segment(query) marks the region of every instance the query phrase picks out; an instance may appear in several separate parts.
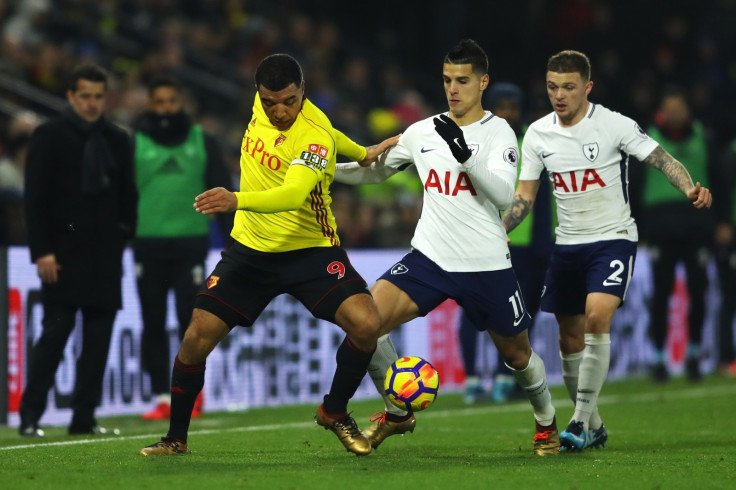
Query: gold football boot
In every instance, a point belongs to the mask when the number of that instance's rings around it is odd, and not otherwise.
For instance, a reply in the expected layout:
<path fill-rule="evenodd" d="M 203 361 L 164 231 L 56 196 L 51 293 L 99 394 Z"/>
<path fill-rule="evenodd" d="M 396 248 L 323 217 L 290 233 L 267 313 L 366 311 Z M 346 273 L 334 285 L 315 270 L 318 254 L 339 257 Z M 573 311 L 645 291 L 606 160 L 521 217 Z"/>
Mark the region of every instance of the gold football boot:
<path fill-rule="evenodd" d="M 556 424 L 556 420 L 553 419 L 552 425 L 546 426 L 540 426 L 538 422 L 536 425 L 536 433 L 534 437 L 534 454 L 541 456 L 558 455 L 560 454 L 560 440 Z"/>
<path fill-rule="evenodd" d="M 157 455 L 178 455 L 189 454 L 190 452 L 186 442 L 177 441 L 167 437 L 162 437 L 162 439 L 158 442 L 143 448 L 139 452 L 139 454 L 144 456 Z"/>
<path fill-rule="evenodd" d="M 351 452 L 359 456 L 371 454 L 371 445 L 367 438 L 359 429 L 354 419 L 347 414 L 339 419 L 332 419 L 324 412 L 323 405 L 321 405 L 314 417 L 317 424 L 335 433 L 348 452 Z"/>
<path fill-rule="evenodd" d="M 384 411 L 380 412 L 376 412 L 369 420 L 375 423 L 366 429 L 364 433 L 373 448 L 377 448 L 387 437 L 397 434 L 402 435 L 407 432 L 413 432 L 416 424 L 416 420 L 413 414 L 409 414 L 408 419 L 401 421 L 394 421 L 387 419 L 387 413 Z"/>

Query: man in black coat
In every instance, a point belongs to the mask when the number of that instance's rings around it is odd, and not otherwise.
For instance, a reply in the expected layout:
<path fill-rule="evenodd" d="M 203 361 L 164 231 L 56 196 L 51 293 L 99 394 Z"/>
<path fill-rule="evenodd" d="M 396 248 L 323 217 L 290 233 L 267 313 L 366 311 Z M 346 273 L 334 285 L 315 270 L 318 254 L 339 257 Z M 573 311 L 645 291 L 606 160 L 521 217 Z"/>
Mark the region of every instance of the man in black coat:
<path fill-rule="evenodd" d="M 137 219 L 137 199 L 129 134 L 105 120 L 103 114 L 108 76 L 99 66 L 87 64 L 76 68 L 72 73 L 67 98 L 71 106 L 58 117 L 38 127 L 31 137 L 26 166 L 26 213 L 31 257 L 41 278 L 44 312 L 42 324 L 43 330 L 30 355 L 26 385 L 20 408 L 20 434 L 24 436 L 44 436 L 38 423 L 46 407 L 47 398 L 69 336 L 75 325 L 76 314 L 81 309 L 83 347 L 76 364 L 75 386 L 71 401 L 73 416 L 68 428 L 69 434 L 98 434 L 107 432 L 95 421 L 94 412 L 101 399 L 103 379 L 115 316 L 121 305 L 122 254 L 127 240 L 133 236 Z"/>

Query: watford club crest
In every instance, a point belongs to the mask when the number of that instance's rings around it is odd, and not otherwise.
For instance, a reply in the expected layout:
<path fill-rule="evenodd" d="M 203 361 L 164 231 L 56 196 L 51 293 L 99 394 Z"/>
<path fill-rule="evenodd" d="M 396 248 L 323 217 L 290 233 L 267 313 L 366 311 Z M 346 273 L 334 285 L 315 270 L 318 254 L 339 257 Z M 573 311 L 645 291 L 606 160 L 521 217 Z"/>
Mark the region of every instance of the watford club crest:
<path fill-rule="evenodd" d="M 212 275 L 208 278 L 207 283 L 207 289 L 211 289 L 217 285 L 220 279 L 220 276 Z"/>
<path fill-rule="evenodd" d="M 286 136 L 283 134 L 279 134 L 274 143 L 274 148 L 278 147 L 282 144 L 283 144 L 286 139 Z"/>

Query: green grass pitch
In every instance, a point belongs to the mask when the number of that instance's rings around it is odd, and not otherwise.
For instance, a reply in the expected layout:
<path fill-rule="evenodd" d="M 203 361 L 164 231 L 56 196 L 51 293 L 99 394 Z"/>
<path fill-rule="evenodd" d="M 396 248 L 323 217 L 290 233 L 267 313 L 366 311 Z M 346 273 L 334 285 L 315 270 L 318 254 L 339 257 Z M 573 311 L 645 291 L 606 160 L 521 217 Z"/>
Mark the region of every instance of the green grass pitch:
<path fill-rule="evenodd" d="M 517 489 L 736 489 L 736 379 L 712 374 L 696 385 L 678 377 L 663 385 L 652 385 L 648 379 L 635 379 L 605 384 L 599 408 L 610 435 L 606 448 L 552 457 L 538 457 L 531 454 L 534 424 L 530 406 L 524 401 L 502 404 L 464 405 L 459 394 L 441 394 L 433 406 L 417 415 L 416 433 L 392 437 L 369 456 L 359 458 L 345 451 L 335 436 L 313 422 L 314 406 L 301 405 L 232 413 L 207 413 L 192 422 L 189 443 L 192 453 L 186 456 L 142 457 L 136 452 L 166 433 L 167 422 L 147 422 L 130 416 L 101 419 L 103 426 L 121 428 L 120 437 L 70 437 L 64 427 L 46 428 L 47 437 L 40 439 L 19 438 L 16 428 L 0 427 L 0 489 L 192 489 L 203 490 L 247 488 L 292 489 Z M 562 386 L 552 388 L 560 431 L 566 426 L 573 409 Z M 382 405 L 377 400 L 351 403 L 353 414 L 361 427 L 369 425 L 368 417 Z"/>

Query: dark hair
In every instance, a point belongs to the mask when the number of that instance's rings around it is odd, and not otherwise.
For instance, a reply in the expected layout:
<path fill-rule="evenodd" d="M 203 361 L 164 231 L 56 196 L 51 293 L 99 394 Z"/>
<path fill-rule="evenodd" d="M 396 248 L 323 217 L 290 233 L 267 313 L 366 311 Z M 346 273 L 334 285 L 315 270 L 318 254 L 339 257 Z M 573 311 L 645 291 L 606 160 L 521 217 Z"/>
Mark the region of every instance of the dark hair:
<path fill-rule="evenodd" d="M 264 87 L 272 91 L 279 91 L 284 89 L 293 83 L 298 88 L 302 86 L 303 82 L 303 76 L 301 67 L 295 58 L 287 54 L 279 53 L 268 56 L 262 60 L 257 69 L 255 75 L 256 88 Z"/>
<path fill-rule="evenodd" d="M 474 73 L 481 75 L 488 73 L 489 65 L 488 58 L 484 50 L 473 39 L 464 39 L 454 46 L 444 57 L 444 63 L 457 65 L 462 64 L 470 64 Z"/>
<path fill-rule="evenodd" d="M 181 92 L 182 86 L 180 82 L 176 79 L 172 77 L 163 76 L 153 79 L 148 85 L 148 91 L 149 95 L 153 95 L 155 90 L 161 87 L 170 87 L 174 89 L 178 92 Z"/>
<path fill-rule="evenodd" d="M 96 64 L 88 63 L 76 67 L 71 73 L 69 79 L 68 88 L 74 93 L 78 88 L 78 81 L 82 79 L 93 82 L 103 83 L 105 88 L 107 88 L 108 75 L 104 69 Z"/>
<path fill-rule="evenodd" d="M 559 73 L 579 73 L 584 82 L 590 81 L 591 77 L 591 64 L 589 58 L 581 52 L 572 50 L 564 50 L 550 57 L 547 64 L 547 71 Z"/>
<path fill-rule="evenodd" d="M 487 96 L 488 98 L 489 107 L 493 110 L 498 106 L 501 101 L 506 100 L 510 100 L 512 101 L 521 108 L 523 101 L 523 93 L 520 87 L 512 83 L 504 82 L 498 82 L 491 86 Z"/>

